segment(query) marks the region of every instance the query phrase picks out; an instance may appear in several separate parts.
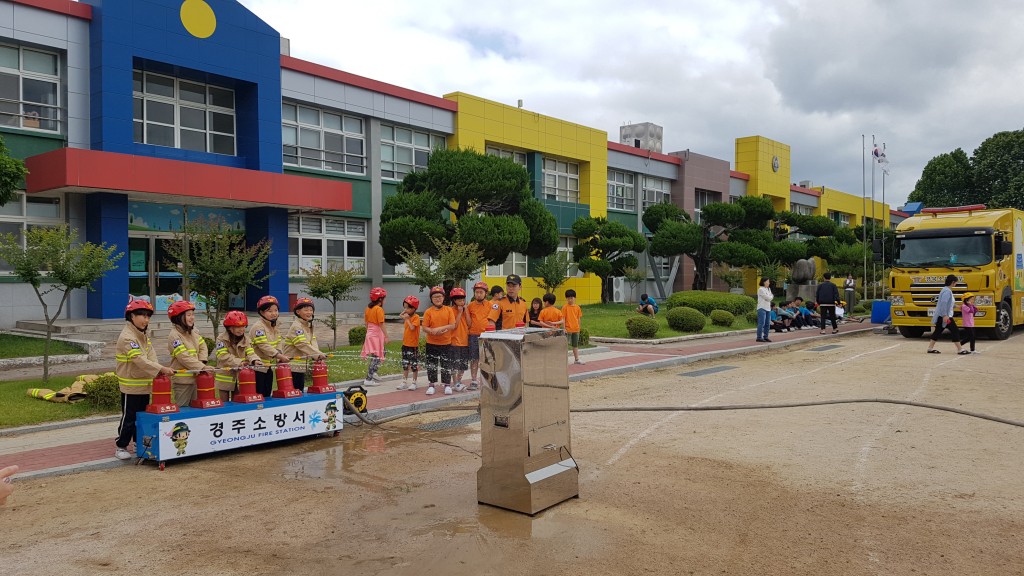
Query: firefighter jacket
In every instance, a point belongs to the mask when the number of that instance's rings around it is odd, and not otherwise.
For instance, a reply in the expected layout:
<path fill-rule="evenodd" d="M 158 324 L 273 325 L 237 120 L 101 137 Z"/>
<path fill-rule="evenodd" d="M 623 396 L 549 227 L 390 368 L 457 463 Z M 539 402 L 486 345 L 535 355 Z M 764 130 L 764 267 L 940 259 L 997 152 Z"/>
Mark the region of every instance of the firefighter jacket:
<path fill-rule="evenodd" d="M 125 394 L 134 395 L 149 395 L 151 391 L 152 381 L 154 377 L 158 375 L 162 367 L 157 360 L 156 354 L 148 334 L 139 330 L 131 322 L 127 321 L 118 338 L 115 349 L 116 366 L 114 372 L 118 379 L 120 391 Z"/>
<path fill-rule="evenodd" d="M 218 390 L 227 391 L 234 390 L 237 373 L 235 369 L 246 363 L 250 363 L 259 359 L 254 350 L 247 335 L 243 335 L 233 347 L 230 342 L 230 334 L 226 328 L 218 337 L 215 346 L 216 365 L 218 369 L 215 373 L 215 385 Z"/>
<path fill-rule="evenodd" d="M 178 325 L 174 323 L 168 335 L 167 340 L 168 349 L 171 359 L 170 367 L 176 370 L 184 370 L 197 371 L 203 369 L 208 358 L 208 348 L 205 340 L 194 329 L 188 333 Z M 172 377 L 172 382 L 178 384 L 193 384 L 195 380 L 195 374 L 183 374 Z"/>
<path fill-rule="evenodd" d="M 293 372 L 305 373 L 307 365 L 322 354 L 318 346 L 317 339 L 311 322 L 306 322 L 297 316 L 284 335 L 284 346 L 283 353 L 293 359 L 291 366 Z"/>
<path fill-rule="evenodd" d="M 275 357 L 280 351 L 282 346 L 280 334 L 275 326 L 271 326 L 271 323 L 260 316 L 254 322 L 249 331 L 249 335 L 254 349 L 256 353 L 264 363 L 269 364 L 275 361 Z"/>

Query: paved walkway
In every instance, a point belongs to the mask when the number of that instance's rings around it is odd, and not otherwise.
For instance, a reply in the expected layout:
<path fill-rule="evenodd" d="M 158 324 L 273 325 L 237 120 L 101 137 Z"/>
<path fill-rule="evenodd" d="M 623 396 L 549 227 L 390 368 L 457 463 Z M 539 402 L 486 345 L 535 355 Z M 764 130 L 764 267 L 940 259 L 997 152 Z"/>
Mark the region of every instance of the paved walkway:
<path fill-rule="evenodd" d="M 118 416 L 107 416 L 11 429 L 0 429 L 0 468 L 13 464 L 20 465 L 19 477 L 35 477 L 126 465 L 135 460 L 123 462 L 112 457 Z M 865 323 L 844 325 L 839 334 L 821 336 L 815 329 L 771 334 L 769 344 L 755 343 L 753 332 L 663 344 L 611 344 L 582 351 L 583 364 L 569 364 L 570 381 L 689 363 L 719 357 L 754 352 L 817 340 L 826 342 L 852 334 L 871 331 L 876 325 Z M 367 389 L 370 417 L 383 416 L 476 399 L 479 393 L 468 392 L 445 396 L 439 391 L 435 396 L 426 396 L 424 385 L 415 391 L 395 391 L 396 377 L 389 377 L 380 386 Z M 88 373 L 109 369 L 109 362 L 86 362 L 62 367 L 72 374 Z M 4 373 L 3 379 L 26 377 Z M 355 416 L 346 416 L 346 422 L 355 422 Z M 341 388 L 358 382 L 341 383 Z"/>

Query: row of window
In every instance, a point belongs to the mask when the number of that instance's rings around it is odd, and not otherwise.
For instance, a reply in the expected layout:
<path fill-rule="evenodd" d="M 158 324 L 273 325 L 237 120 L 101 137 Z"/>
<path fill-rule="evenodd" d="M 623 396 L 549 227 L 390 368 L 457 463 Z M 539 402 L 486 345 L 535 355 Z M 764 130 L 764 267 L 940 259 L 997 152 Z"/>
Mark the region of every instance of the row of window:
<path fill-rule="evenodd" d="M 633 173 L 609 169 L 607 181 L 607 201 L 609 209 L 636 211 L 636 182 L 638 178 Z M 645 210 L 648 206 L 658 203 L 667 203 L 671 201 L 671 180 L 649 176 L 641 176 L 639 180 L 641 184 L 640 189 L 640 195 L 642 199 L 641 207 Z"/>
<path fill-rule="evenodd" d="M 20 237 L 23 244 L 24 241 L 23 232 L 28 229 L 40 226 L 51 226 L 58 225 L 63 222 L 62 205 L 59 198 L 36 197 L 28 197 L 23 193 L 17 193 L 15 198 L 0 207 L 0 235 L 13 234 Z M 5 261 L 0 258 L 0 272 L 10 272 L 13 268 Z"/>

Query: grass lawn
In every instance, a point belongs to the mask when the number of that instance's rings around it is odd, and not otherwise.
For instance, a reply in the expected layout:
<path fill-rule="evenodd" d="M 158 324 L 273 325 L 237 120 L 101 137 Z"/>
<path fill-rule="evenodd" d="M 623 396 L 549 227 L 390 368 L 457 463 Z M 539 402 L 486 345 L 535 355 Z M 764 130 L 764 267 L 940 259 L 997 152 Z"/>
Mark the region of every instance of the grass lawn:
<path fill-rule="evenodd" d="M 9 334 L 0 334 L 0 359 L 43 356 L 45 343 L 45 339 Z M 51 340 L 50 349 L 50 355 L 77 354 L 83 354 L 84 350 L 77 346 L 61 341 Z"/>
<path fill-rule="evenodd" d="M 0 382 L 0 428 L 13 427 L 78 418 L 100 414 L 117 414 L 119 410 L 107 411 L 98 409 L 88 400 L 72 404 L 63 404 L 53 403 L 27 396 L 26 391 L 31 388 L 43 388 L 41 380 L 23 380 L 17 381 Z M 69 385 L 75 380 L 74 376 L 58 376 L 50 378 L 50 383 L 44 387 L 57 391 Z"/>
<path fill-rule="evenodd" d="M 596 304 L 582 306 L 583 311 L 582 326 L 588 330 L 591 336 L 597 336 L 623 338 L 630 338 L 625 326 L 626 319 L 636 315 L 636 306 L 632 304 L 619 304 Z M 709 320 L 701 333 L 711 333 L 751 328 L 756 328 L 755 324 L 747 322 L 744 317 L 737 317 L 732 327 L 724 327 L 712 325 Z M 664 338 L 692 334 L 674 330 L 669 327 L 666 320 L 667 310 L 663 310 L 655 317 L 660 326 L 655 338 Z"/>

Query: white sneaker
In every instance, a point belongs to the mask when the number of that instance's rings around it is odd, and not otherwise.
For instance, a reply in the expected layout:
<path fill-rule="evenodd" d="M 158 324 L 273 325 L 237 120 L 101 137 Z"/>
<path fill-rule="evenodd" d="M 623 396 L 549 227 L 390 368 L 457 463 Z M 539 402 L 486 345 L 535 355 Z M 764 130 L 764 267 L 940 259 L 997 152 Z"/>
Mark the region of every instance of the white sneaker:
<path fill-rule="evenodd" d="M 463 392 L 467 389 L 465 385 L 460 382 L 455 385 L 454 390 L 456 392 Z"/>
<path fill-rule="evenodd" d="M 408 387 L 407 389 L 410 391 L 415 391 L 417 388 L 417 384 L 414 382 L 412 382 Z"/>
<path fill-rule="evenodd" d="M 435 387 L 432 385 L 428 385 L 428 387 L 426 391 L 426 395 L 434 395 L 435 393 Z"/>
<path fill-rule="evenodd" d="M 468 388 L 469 391 L 475 391 L 479 389 L 479 385 L 477 381 L 471 381 L 471 382 Z"/>
<path fill-rule="evenodd" d="M 114 455 L 116 459 L 122 460 L 126 460 L 131 459 L 133 455 L 127 449 L 123 448 L 117 448 Z"/>
<path fill-rule="evenodd" d="M 366 387 L 373 387 L 378 386 L 381 384 L 380 383 L 371 379 L 365 379 L 363 382 L 363 386 Z"/>
<path fill-rule="evenodd" d="M 447 385 L 444 388 L 444 394 L 447 395 L 452 395 L 453 391 L 451 386 Z"/>
<path fill-rule="evenodd" d="M 402 383 L 395 387 L 398 391 L 410 389 L 409 388 L 408 382 L 404 381 Z"/>

